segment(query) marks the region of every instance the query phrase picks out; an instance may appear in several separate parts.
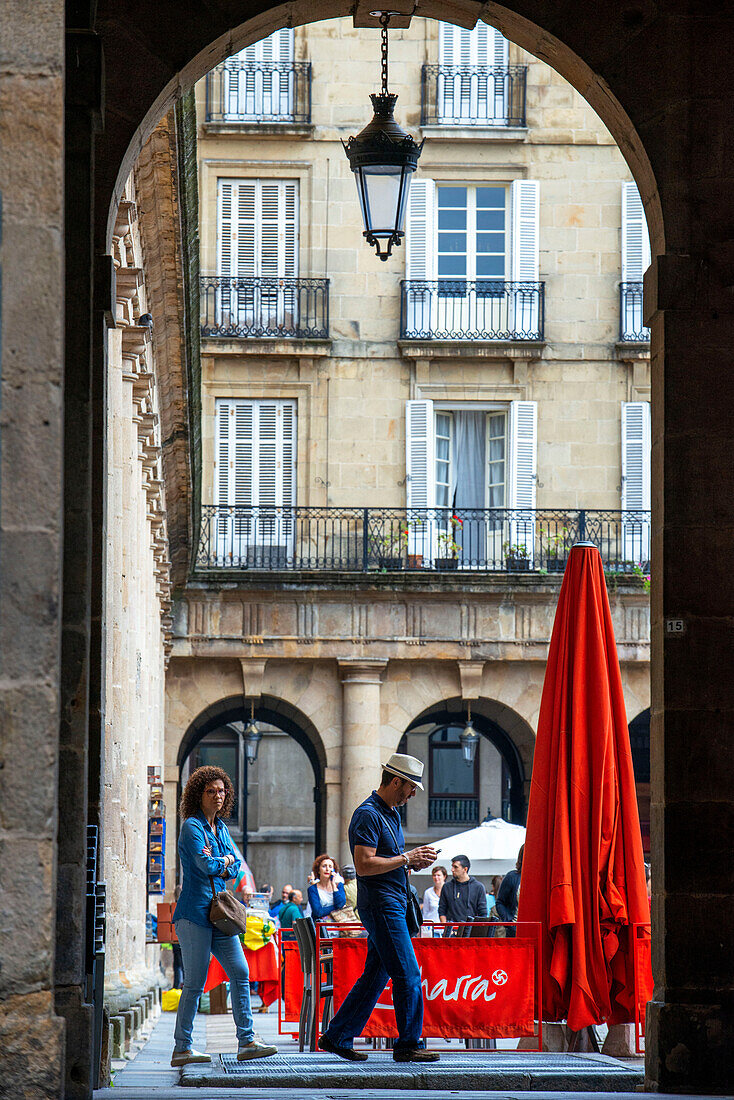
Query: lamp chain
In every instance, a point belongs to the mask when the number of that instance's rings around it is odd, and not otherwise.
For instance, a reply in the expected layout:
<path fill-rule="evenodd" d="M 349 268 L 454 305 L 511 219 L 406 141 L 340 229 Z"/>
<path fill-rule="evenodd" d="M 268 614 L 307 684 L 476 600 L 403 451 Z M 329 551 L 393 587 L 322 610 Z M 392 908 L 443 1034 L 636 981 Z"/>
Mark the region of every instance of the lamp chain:
<path fill-rule="evenodd" d="M 380 17 L 380 22 L 382 27 L 381 60 L 382 82 L 382 94 L 388 94 L 388 26 L 390 19 L 390 13 L 383 11 Z"/>

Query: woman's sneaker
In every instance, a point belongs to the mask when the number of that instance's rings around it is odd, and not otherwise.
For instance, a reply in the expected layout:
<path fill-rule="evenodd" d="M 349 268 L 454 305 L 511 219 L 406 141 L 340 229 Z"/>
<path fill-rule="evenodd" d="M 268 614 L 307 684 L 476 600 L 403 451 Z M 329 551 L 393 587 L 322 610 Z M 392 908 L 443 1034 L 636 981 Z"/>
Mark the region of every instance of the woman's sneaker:
<path fill-rule="evenodd" d="M 237 1056 L 237 1061 L 243 1061 L 266 1057 L 274 1055 L 278 1053 L 278 1048 L 274 1045 L 266 1044 L 259 1035 L 255 1033 L 250 1043 L 239 1045 Z"/>
<path fill-rule="evenodd" d="M 179 1067 L 194 1063 L 211 1063 L 211 1056 L 193 1049 L 189 1049 L 184 1051 L 174 1051 L 171 1060 L 171 1067 Z"/>

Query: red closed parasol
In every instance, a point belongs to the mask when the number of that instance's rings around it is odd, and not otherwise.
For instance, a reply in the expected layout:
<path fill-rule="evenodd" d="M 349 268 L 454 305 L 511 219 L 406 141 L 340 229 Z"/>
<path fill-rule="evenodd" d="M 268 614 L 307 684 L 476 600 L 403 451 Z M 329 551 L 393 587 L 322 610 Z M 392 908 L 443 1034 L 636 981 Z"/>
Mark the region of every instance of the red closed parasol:
<path fill-rule="evenodd" d="M 601 557 L 592 544 L 579 544 L 571 551 L 560 594 L 548 656 L 534 756 L 520 894 L 518 920 L 543 923 L 543 1019 L 565 1020 L 574 1032 L 593 1024 L 634 1021 L 633 925 L 650 919 L 630 743 L 617 653 Z M 645 1002 L 653 994 L 650 972 L 638 976 Z"/>

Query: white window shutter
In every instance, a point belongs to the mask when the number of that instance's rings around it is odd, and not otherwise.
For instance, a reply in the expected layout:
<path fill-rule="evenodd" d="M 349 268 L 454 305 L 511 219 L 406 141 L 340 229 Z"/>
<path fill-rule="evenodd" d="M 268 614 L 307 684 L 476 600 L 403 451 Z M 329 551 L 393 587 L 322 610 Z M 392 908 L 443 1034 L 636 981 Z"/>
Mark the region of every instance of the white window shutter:
<path fill-rule="evenodd" d="M 281 274 L 285 277 L 295 277 L 298 273 L 298 243 L 299 239 L 298 210 L 298 184 L 294 181 L 284 181 L 283 185 L 281 231 L 284 238 L 282 270 Z"/>
<path fill-rule="evenodd" d="M 534 557 L 537 457 L 537 401 L 512 401 L 510 405 L 509 490 L 509 507 L 514 510 L 508 524 L 508 541 L 511 547 L 525 547 L 531 562 Z"/>
<path fill-rule="evenodd" d="M 649 237 L 644 210 L 636 183 L 627 182 L 622 185 L 622 282 L 642 282 L 644 274 L 650 264 L 650 248 Z"/>
<path fill-rule="evenodd" d="M 294 32 L 293 28 L 282 28 L 272 36 L 274 41 L 273 54 L 273 60 L 277 62 L 286 63 L 291 62 L 294 57 Z"/>
<path fill-rule="evenodd" d="M 234 201 L 234 222 L 233 245 L 236 257 L 236 267 L 232 273 L 239 278 L 247 278 L 259 274 L 257 258 L 258 219 L 257 204 L 257 180 L 232 182 Z"/>
<path fill-rule="evenodd" d="M 634 512 L 649 511 L 651 506 L 651 491 L 650 452 L 651 448 L 650 407 L 649 402 L 623 402 L 621 422 L 622 430 L 622 497 L 621 501 L 623 512 Z M 630 517 L 622 515 L 623 557 L 625 561 L 646 562 L 649 558 L 649 523 L 647 517 L 634 516 Z"/>
<path fill-rule="evenodd" d="M 434 278 L 435 264 L 435 181 L 431 179 L 413 177 L 410 187 L 406 223 L 406 275 L 407 279 L 428 280 Z"/>
<path fill-rule="evenodd" d="M 508 48 L 509 44 L 508 41 L 496 28 L 488 27 L 491 43 L 491 49 L 489 55 L 489 63 L 499 67 L 506 68 L 508 64 L 509 55 Z"/>
<path fill-rule="evenodd" d="M 537 282 L 539 278 L 539 185 L 537 181 L 527 180 L 514 180 L 511 185 L 512 229 L 512 277 L 514 281 L 524 281 Z"/>
<path fill-rule="evenodd" d="M 409 511 L 408 554 L 422 555 L 427 562 L 435 555 L 437 530 L 436 517 L 434 512 L 436 493 L 435 428 L 433 401 L 429 400 L 408 400 L 406 404 L 406 487 L 407 507 Z"/>
<path fill-rule="evenodd" d="M 233 249 L 235 245 L 236 235 L 233 229 L 233 219 L 234 183 L 220 179 L 218 188 L 217 223 L 217 257 L 218 275 L 226 277 L 233 275 Z"/>
<path fill-rule="evenodd" d="M 458 63 L 455 59 L 455 51 L 459 28 L 450 23 L 439 22 L 439 64 L 443 66 L 452 66 Z"/>

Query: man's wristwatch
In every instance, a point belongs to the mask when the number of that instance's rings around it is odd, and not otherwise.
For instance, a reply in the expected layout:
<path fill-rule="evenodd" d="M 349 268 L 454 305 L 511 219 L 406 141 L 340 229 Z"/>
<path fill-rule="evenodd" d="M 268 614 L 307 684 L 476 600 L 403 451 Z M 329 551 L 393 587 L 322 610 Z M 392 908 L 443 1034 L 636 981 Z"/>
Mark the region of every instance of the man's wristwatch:
<path fill-rule="evenodd" d="M 408 856 L 406 853 L 402 853 L 402 856 L 405 862 L 405 868 L 408 869 L 410 868 L 410 861 Z"/>

